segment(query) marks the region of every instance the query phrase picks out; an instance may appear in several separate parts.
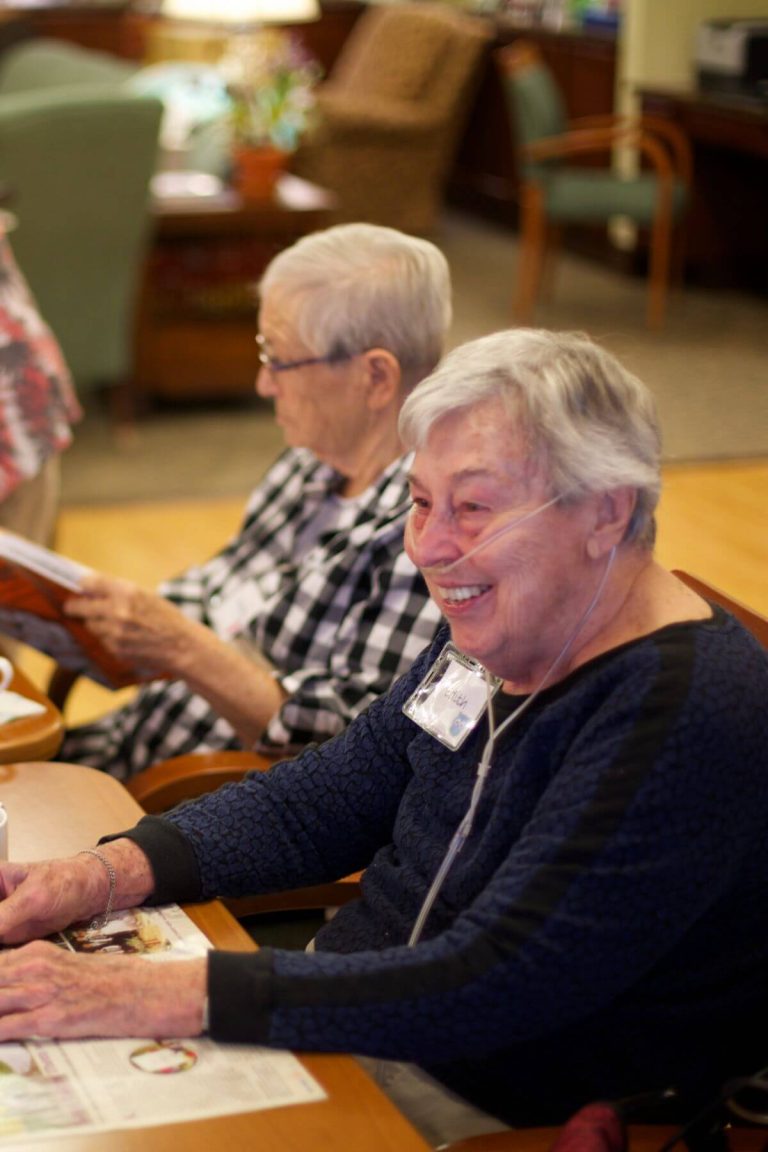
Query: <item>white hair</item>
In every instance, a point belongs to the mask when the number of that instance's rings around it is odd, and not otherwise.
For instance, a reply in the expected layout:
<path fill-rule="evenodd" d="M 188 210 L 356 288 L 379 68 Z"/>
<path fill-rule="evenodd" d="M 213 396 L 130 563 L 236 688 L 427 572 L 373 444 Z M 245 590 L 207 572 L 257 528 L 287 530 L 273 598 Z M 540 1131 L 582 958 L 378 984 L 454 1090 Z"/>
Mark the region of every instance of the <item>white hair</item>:
<path fill-rule="evenodd" d="M 438 364 L 452 316 L 450 272 L 445 256 L 431 243 L 390 228 L 362 223 L 339 225 L 308 235 L 278 254 L 267 267 L 259 286 L 260 298 L 270 297 L 286 308 L 303 344 L 316 355 L 349 355 L 375 348 L 384 348 L 397 357 L 408 388 Z"/>
<path fill-rule="evenodd" d="M 654 400 L 648 388 L 605 350 L 582 334 L 530 329 L 514 329 L 487 336 L 454 349 L 428 378 L 421 382 L 407 399 L 400 415 L 400 434 L 406 449 L 422 447 L 434 423 L 449 414 L 499 397 L 522 429 L 534 462 L 546 468 L 553 494 L 569 500 L 627 485 L 636 490 L 636 505 L 625 538 L 651 547 L 655 534 L 654 513 L 660 493 L 660 433 Z"/>

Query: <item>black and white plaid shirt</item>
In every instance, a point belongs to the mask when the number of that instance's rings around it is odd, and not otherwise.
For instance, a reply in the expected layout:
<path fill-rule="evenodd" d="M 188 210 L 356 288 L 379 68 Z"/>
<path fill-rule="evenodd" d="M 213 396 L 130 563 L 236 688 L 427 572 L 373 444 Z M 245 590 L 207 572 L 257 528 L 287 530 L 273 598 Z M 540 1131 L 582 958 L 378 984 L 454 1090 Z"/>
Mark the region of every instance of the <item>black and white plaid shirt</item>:
<path fill-rule="evenodd" d="M 420 575 L 402 551 L 403 528 L 408 506 L 407 458 L 398 459 L 358 500 L 339 500 L 340 476 L 303 449 L 285 451 L 251 495 L 241 532 L 217 555 L 159 589 L 185 613 L 207 624 L 219 635 L 264 656 L 276 669 L 289 698 L 271 719 L 259 748 L 286 749 L 336 734 L 409 667 L 418 653 L 433 639 L 441 619 Z M 124 708 L 90 724 L 68 731 L 59 758 L 89 764 L 123 778 L 161 759 L 189 752 L 241 747 L 232 727 L 180 681 L 152 681 Z"/>

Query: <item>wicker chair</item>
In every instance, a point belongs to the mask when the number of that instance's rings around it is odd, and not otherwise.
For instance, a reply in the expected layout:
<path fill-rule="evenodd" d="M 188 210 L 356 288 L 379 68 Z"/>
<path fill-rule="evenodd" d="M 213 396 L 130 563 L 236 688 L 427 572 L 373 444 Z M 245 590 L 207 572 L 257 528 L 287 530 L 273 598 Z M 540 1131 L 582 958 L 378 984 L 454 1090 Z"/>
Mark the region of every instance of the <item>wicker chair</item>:
<path fill-rule="evenodd" d="M 369 8 L 357 21 L 336 62 L 331 75 L 318 92 L 320 119 L 316 133 L 294 154 L 293 171 L 337 193 L 342 219 L 369 221 L 419 233 L 432 231 L 442 198 L 443 187 L 466 115 L 489 31 L 484 21 L 436 3 L 407 3 L 393 7 Z"/>

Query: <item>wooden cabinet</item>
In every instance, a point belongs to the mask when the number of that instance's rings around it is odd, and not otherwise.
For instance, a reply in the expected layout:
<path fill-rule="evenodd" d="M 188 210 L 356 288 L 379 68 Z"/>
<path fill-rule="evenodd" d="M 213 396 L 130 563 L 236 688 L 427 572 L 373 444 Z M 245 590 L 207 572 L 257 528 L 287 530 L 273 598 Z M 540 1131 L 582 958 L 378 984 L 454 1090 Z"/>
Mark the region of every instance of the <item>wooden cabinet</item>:
<path fill-rule="evenodd" d="M 12 4 L 5 5 L 4 19 L 15 22 L 25 35 L 44 36 L 73 42 L 89 49 L 108 52 L 121 56 L 130 56 L 129 46 L 125 39 L 125 21 L 130 15 L 131 4 L 119 1 L 112 4 L 96 7 L 92 5 L 60 2 L 16 7 Z"/>
<path fill-rule="evenodd" d="M 768 295 L 768 225 L 766 221 L 768 198 L 768 104 L 746 97 L 653 89 L 641 90 L 642 111 L 671 119 L 687 134 L 693 149 L 693 194 L 686 227 L 686 279 L 708 287 L 735 287 Z"/>

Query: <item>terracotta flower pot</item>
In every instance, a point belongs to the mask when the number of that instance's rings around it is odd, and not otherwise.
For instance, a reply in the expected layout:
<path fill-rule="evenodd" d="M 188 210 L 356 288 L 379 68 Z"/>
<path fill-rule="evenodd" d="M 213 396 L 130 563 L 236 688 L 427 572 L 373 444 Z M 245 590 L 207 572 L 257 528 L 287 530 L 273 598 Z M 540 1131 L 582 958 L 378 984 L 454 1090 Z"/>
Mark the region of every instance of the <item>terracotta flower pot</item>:
<path fill-rule="evenodd" d="M 267 145 L 251 147 L 240 146 L 235 149 L 233 157 L 234 163 L 233 181 L 235 186 L 245 200 L 268 200 L 272 198 L 279 177 L 286 169 L 289 153 L 272 146 Z"/>

